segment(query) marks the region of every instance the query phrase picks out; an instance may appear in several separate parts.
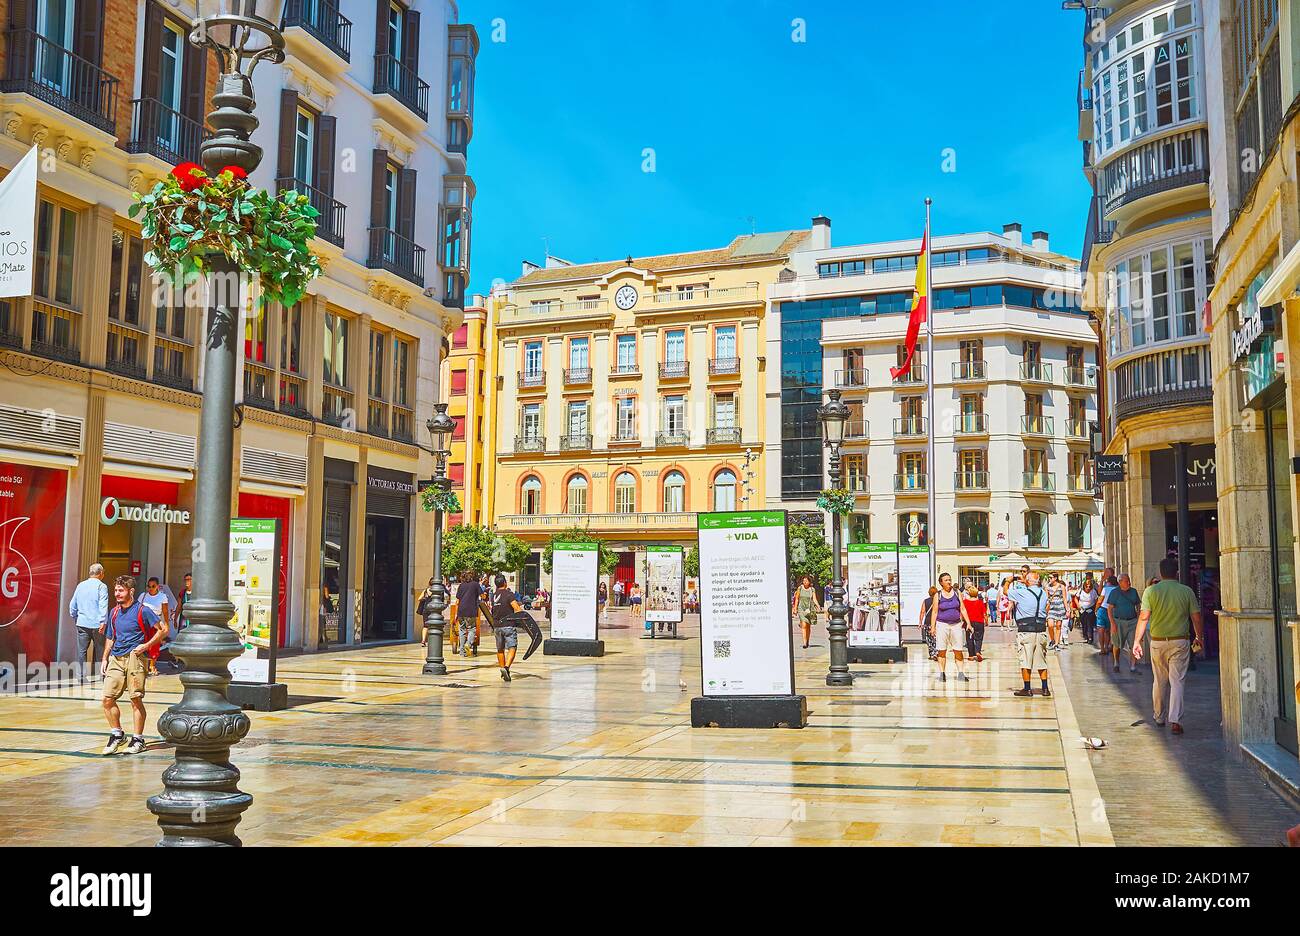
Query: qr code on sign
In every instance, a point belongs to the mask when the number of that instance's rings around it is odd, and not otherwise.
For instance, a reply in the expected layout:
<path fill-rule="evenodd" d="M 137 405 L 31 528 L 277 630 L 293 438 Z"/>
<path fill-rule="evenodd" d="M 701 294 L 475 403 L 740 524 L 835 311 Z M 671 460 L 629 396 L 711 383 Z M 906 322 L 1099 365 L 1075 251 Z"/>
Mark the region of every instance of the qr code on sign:
<path fill-rule="evenodd" d="M 567 616 L 567 609 L 562 608 L 560 609 L 555 609 L 555 614 L 558 620 L 564 620 Z"/>
<path fill-rule="evenodd" d="M 716 659 L 722 659 L 729 658 L 731 654 L 731 640 L 715 640 L 713 643 L 713 654 Z"/>

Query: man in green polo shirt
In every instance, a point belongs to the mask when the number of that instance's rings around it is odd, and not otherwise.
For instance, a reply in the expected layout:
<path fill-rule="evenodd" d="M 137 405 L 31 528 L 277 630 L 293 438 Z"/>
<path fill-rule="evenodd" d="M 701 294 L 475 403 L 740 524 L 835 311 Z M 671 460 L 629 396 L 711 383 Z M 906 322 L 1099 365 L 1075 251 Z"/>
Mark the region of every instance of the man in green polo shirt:
<path fill-rule="evenodd" d="M 1151 662 L 1154 676 L 1153 703 L 1155 721 L 1158 726 L 1166 724 L 1166 711 L 1172 734 L 1182 734 L 1183 696 L 1185 678 L 1191 655 L 1201 651 L 1203 627 L 1199 602 L 1194 592 L 1177 580 L 1178 564 L 1176 559 L 1167 557 L 1160 562 L 1161 581 L 1147 588 L 1143 595 L 1133 654 L 1136 658 L 1141 659 L 1144 634 L 1150 632 Z M 1189 619 L 1196 637 L 1189 643 Z M 1168 708 L 1164 703 L 1168 691 Z"/>

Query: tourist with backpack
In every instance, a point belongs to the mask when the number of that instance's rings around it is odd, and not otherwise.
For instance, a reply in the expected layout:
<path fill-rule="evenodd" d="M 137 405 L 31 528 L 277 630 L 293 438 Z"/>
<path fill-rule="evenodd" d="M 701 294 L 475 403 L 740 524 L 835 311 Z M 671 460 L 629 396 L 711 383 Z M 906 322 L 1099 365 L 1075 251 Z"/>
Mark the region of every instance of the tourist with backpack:
<path fill-rule="evenodd" d="M 114 594 L 116 605 L 109 615 L 101 673 L 104 681 L 103 706 L 111 731 L 109 740 L 101 753 L 108 755 L 115 753 L 127 742 L 121 726 L 121 715 L 117 700 L 126 692 L 132 708 L 133 734 L 126 748 L 127 754 L 139 754 L 145 749 L 144 730 L 146 715 L 144 702 L 149 654 L 164 641 L 168 632 L 167 622 L 135 597 L 134 579 L 124 575 L 115 579 Z"/>

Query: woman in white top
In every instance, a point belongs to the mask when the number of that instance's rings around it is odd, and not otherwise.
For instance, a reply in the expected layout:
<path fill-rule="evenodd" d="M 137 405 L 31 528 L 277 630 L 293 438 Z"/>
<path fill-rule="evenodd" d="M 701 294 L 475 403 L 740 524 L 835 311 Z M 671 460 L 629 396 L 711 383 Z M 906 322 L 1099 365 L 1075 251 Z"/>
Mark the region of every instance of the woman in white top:
<path fill-rule="evenodd" d="M 1093 579 L 1089 576 L 1085 581 L 1082 588 L 1074 594 L 1074 604 L 1078 612 L 1080 625 L 1085 642 L 1092 644 L 1096 627 L 1096 611 L 1100 596 Z"/>

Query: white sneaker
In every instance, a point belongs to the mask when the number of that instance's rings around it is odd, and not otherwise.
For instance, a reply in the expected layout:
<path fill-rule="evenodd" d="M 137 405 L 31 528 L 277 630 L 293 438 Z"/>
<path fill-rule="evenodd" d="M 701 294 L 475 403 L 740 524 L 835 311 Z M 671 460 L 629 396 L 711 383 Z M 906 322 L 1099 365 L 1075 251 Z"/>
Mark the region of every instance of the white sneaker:
<path fill-rule="evenodd" d="M 105 756 L 115 754 L 126 742 L 126 736 L 122 733 L 115 732 L 110 734 L 110 737 L 101 753 Z"/>

